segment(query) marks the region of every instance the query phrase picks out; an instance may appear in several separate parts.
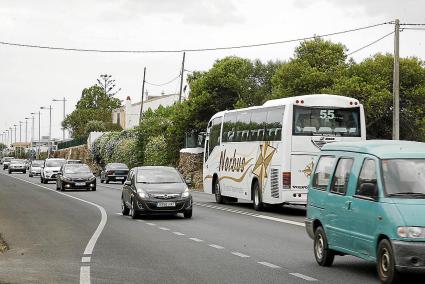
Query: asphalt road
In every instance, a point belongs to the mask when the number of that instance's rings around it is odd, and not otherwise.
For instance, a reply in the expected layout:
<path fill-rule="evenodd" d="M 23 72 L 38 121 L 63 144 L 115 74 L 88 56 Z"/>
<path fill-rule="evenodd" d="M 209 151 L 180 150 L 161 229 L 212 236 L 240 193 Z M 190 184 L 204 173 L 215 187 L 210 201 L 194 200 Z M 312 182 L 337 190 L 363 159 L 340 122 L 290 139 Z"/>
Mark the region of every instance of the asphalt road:
<path fill-rule="evenodd" d="M 260 213 L 251 209 L 251 203 L 217 205 L 211 195 L 194 192 L 194 213 L 192 219 L 185 219 L 181 216 L 153 216 L 133 220 L 120 214 L 120 194 L 121 184 L 98 185 L 96 192 L 78 191 L 56 192 L 54 184 L 42 185 L 39 179 L 20 174 L 9 175 L 0 170 L 0 230 L 10 247 L 9 251 L 0 256 L 0 283 L 195 283 L 307 283 L 311 282 L 330 283 L 378 283 L 374 264 L 348 256 L 337 257 L 332 268 L 319 267 L 316 263 L 312 251 L 312 242 L 306 234 L 303 222 L 305 211 L 300 208 L 273 208 Z"/>

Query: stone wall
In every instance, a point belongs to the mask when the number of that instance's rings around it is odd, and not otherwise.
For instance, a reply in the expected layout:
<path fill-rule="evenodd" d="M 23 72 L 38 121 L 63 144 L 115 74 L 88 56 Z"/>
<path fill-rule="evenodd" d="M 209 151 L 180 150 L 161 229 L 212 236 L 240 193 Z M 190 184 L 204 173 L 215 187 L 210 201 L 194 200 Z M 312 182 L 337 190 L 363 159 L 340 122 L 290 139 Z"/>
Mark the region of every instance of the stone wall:
<path fill-rule="evenodd" d="M 80 160 L 84 163 L 88 164 L 90 168 L 91 168 L 93 172 L 99 174 L 101 170 L 100 166 L 94 163 L 91 158 L 90 155 L 87 145 L 79 145 L 81 146 L 77 146 L 63 149 L 55 151 L 53 155 L 53 157 L 58 158 L 62 158 L 74 160 Z"/>
<path fill-rule="evenodd" d="M 189 178 L 192 182 L 191 186 L 199 191 L 203 189 L 202 177 L 203 161 L 203 153 L 199 151 L 186 151 L 184 149 L 180 152 L 180 156 L 178 168 L 180 172 L 181 172 L 185 179 Z"/>

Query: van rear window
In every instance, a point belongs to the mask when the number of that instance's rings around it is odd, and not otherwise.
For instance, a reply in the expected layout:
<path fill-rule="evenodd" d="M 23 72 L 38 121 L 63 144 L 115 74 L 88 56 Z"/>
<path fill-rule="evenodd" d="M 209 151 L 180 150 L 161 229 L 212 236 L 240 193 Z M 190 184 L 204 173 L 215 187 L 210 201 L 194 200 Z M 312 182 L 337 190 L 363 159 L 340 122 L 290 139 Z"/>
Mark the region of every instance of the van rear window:
<path fill-rule="evenodd" d="M 336 160 L 334 156 L 322 156 L 320 158 L 313 177 L 313 187 L 317 189 L 324 190 L 326 190 L 333 171 L 334 165 Z"/>

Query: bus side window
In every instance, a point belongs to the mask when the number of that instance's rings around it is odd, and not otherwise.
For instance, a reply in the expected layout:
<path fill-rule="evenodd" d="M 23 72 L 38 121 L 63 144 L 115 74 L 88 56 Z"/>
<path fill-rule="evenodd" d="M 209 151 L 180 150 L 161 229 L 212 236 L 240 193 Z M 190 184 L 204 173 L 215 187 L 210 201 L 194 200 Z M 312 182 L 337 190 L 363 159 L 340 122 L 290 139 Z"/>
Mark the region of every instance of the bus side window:
<path fill-rule="evenodd" d="M 238 113 L 236 122 L 237 130 L 237 136 L 236 141 L 239 142 L 249 141 L 249 129 L 251 117 L 251 113 L 246 111 Z"/>
<path fill-rule="evenodd" d="M 281 141 L 282 127 L 283 116 L 284 112 L 284 108 L 276 108 L 268 111 L 267 117 L 266 132 L 266 140 L 269 141 Z"/>
<path fill-rule="evenodd" d="M 254 111 L 253 110 L 251 117 L 250 124 L 249 128 L 251 132 L 251 136 L 250 141 L 264 141 L 265 128 L 267 116 L 267 110 L 263 109 L 259 109 Z"/>
<path fill-rule="evenodd" d="M 211 153 L 215 147 L 219 145 L 220 143 L 221 126 L 221 122 L 222 118 L 221 117 L 217 117 L 219 118 L 215 118 L 212 122 L 212 125 L 210 133 L 209 142 L 209 153 Z"/>

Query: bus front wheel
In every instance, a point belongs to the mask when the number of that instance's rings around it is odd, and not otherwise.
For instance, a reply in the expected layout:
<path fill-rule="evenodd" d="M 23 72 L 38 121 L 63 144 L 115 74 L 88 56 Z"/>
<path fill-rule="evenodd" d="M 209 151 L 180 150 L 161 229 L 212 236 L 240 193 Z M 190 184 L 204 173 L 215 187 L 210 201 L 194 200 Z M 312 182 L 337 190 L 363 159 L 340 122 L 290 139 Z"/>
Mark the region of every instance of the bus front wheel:
<path fill-rule="evenodd" d="M 215 198 L 217 203 L 222 204 L 224 201 L 224 199 L 222 195 L 221 194 L 221 190 L 220 185 L 218 179 L 215 179 L 214 184 Z"/>
<path fill-rule="evenodd" d="M 254 182 L 253 187 L 253 206 L 256 211 L 260 211 L 263 210 L 264 206 L 262 201 L 262 197 L 260 187 L 258 182 Z"/>

